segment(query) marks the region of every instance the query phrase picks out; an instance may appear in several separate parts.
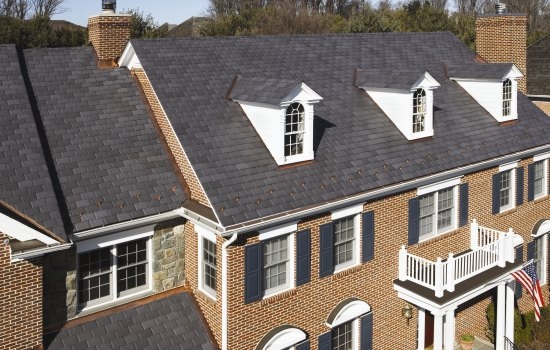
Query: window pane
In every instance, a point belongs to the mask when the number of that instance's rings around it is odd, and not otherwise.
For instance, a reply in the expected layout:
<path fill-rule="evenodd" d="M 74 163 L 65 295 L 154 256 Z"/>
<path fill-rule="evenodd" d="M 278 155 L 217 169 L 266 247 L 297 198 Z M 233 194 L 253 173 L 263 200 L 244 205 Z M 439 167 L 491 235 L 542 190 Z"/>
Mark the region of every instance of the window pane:
<path fill-rule="evenodd" d="M 538 279 L 542 285 L 546 280 L 545 269 L 546 265 L 545 256 L 545 237 L 540 237 L 535 240 L 535 250 L 534 259 L 535 269 Z"/>
<path fill-rule="evenodd" d="M 334 222 L 334 231 L 333 236 L 334 248 L 333 252 L 334 256 L 334 262 L 335 266 L 348 262 L 353 260 L 354 240 L 354 217 L 349 217 L 347 218 L 341 219 Z"/>
<path fill-rule="evenodd" d="M 332 350 L 353 350 L 353 337 L 352 322 L 351 322 L 340 325 L 332 330 Z"/>
<path fill-rule="evenodd" d="M 508 79 L 504 81 L 503 86 L 503 116 L 507 116 L 511 115 L 512 90 L 512 85 L 511 81 Z"/>
<path fill-rule="evenodd" d="M 500 185 L 501 183 L 500 196 L 500 208 L 505 207 L 509 205 L 510 204 L 511 186 L 511 171 L 506 171 L 501 173 L 501 178 Z"/>
<path fill-rule="evenodd" d="M 216 270 L 217 268 L 216 247 L 215 243 L 207 239 L 203 238 L 203 281 L 204 285 L 210 288 L 215 291 L 216 289 Z"/>
<path fill-rule="evenodd" d="M 421 132 L 425 130 L 425 122 L 427 107 L 426 94 L 423 89 L 417 89 L 413 94 L 413 132 Z"/>
<path fill-rule="evenodd" d="M 534 193 L 535 197 L 539 197 L 545 193 L 544 183 L 545 185 L 545 173 L 544 169 L 545 161 L 541 161 L 534 164 Z"/>
<path fill-rule="evenodd" d="M 288 107 L 286 111 L 284 144 L 285 156 L 297 155 L 303 153 L 304 129 L 305 131 L 304 116 L 304 107 L 299 103 L 294 103 Z"/>
<path fill-rule="evenodd" d="M 78 297 L 80 303 L 85 303 L 89 301 L 108 296 L 110 295 L 111 256 L 110 248 L 104 248 L 79 254 L 79 262 L 78 266 L 79 278 Z"/>
<path fill-rule="evenodd" d="M 419 197 L 419 209 L 420 213 L 419 218 L 419 232 L 420 236 L 427 235 L 433 233 L 433 216 L 435 213 L 434 198 L 435 196 L 433 193 Z"/>
<path fill-rule="evenodd" d="M 454 203 L 453 194 L 454 192 L 452 188 L 442 190 L 438 192 L 438 224 L 437 226 L 439 230 L 452 226 L 453 211 Z"/>
<path fill-rule="evenodd" d="M 287 285 L 288 244 L 288 236 L 271 239 L 266 242 L 265 241 L 263 254 L 264 258 L 264 289 L 268 290 L 277 287 Z"/>
<path fill-rule="evenodd" d="M 146 251 L 146 244 L 147 238 L 123 244 L 117 245 L 117 278 L 118 294 L 122 292 L 146 285 L 147 256 Z"/>

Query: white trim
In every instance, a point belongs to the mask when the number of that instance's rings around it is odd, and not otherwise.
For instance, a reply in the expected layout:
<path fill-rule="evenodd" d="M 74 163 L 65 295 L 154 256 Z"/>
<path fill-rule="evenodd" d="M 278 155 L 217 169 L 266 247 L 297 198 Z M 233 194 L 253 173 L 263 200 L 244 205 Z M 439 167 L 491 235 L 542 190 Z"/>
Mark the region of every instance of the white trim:
<path fill-rule="evenodd" d="M 549 159 L 550 157 L 550 152 L 545 152 L 547 153 L 544 153 L 536 155 L 533 156 L 533 162 L 537 162 L 543 160 Z"/>
<path fill-rule="evenodd" d="M 518 167 L 518 161 L 514 161 L 514 162 L 507 163 L 499 166 L 499 172 L 502 172 L 514 169 Z"/>
<path fill-rule="evenodd" d="M 546 220 L 540 225 L 536 233 L 535 234 L 531 234 L 531 237 L 539 237 L 544 235 L 550 233 L 550 220 Z"/>
<path fill-rule="evenodd" d="M 266 240 L 279 236 L 291 233 L 297 231 L 297 222 L 299 221 L 294 221 L 296 222 L 293 222 L 277 226 L 261 230 L 259 230 L 259 235 L 258 237 L 260 241 L 265 240 Z"/>
<path fill-rule="evenodd" d="M 510 165 L 508 164 L 504 166 L 505 170 L 501 170 L 499 174 L 506 172 L 510 172 L 510 176 L 509 201 L 508 205 L 504 206 L 500 206 L 500 192 L 503 188 L 500 188 L 499 193 L 499 213 L 503 213 L 516 207 L 517 183 L 516 167 L 507 167 Z M 501 181 L 501 179 L 498 180 Z M 516 164 L 517 167 L 517 163 Z"/>
<path fill-rule="evenodd" d="M 47 245 L 59 244 L 60 242 L 49 237 L 44 234 L 21 223 L 4 214 L 0 214 L 0 231 L 17 240 L 23 242 L 35 239 Z"/>
<path fill-rule="evenodd" d="M 544 197 L 548 195 L 548 159 L 544 158 L 534 162 L 533 164 L 540 163 L 542 163 L 543 171 L 542 185 L 541 192 L 538 193 L 533 193 L 534 198 L 535 200 Z M 533 192 L 534 192 L 534 188 L 533 187 Z M 550 156 L 550 152 L 548 155 Z"/>
<path fill-rule="evenodd" d="M 295 328 L 288 328 L 284 329 L 273 336 L 266 344 L 261 350 L 279 350 L 288 348 L 301 342 L 307 339 L 306 334 L 302 330 Z"/>
<path fill-rule="evenodd" d="M 334 265 L 334 270 L 333 274 L 337 273 L 352 267 L 360 264 L 360 237 L 359 230 L 361 222 L 360 219 L 360 215 L 356 214 L 353 217 L 353 227 L 354 233 L 353 231 L 354 236 L 353 247 L 353 255 L 352 260 L 336 265 Z M 334 241 L 333 243 L 333 250 L 334 248 Z M 347 215 L 342 218 L 348 217 Z"/>
<path fill-rule="evenodd" d="M 431 232 L 423 235 L 419 234 L 419 243 L 430 239 L 446 233 L 456 229 L 458 225 L 459 209 L 459 199 L 458 184 L 451 187 L 453 194 L 453 207 L 451 219 L 452 219 L 451 225 L 440 229 L 437 228 L 438 223 L 439 201 L 439 195 L 438 191 L 430 192 L 424 195 L 433 194 L 434 196 L 434 212 L 432 215 L 434 219 L 432 223 L 433 227 Z M 440 190 L 450 188 L 448 187 L 442 187 Z M 420 219 L 418 223 L 420 223 Z"/>
<path fill-rule="evenodd" d="M 81 253 L 106 247 L 135 240 L 146 237 L 150 237 L 154 234 L 153 225 L 145 226 L 108 235 L 103 236 L 75 243 L 77 248 L 77 253 Z"/>
<path fill-rule="evenodd" d="M 236 240 L 238 236 L 238 232 L 234 232 L 231 237 L 227 241 L 223 243 L 222 248 L 222 350 L 228 350 L 228 265 L 228 247 Z"/>
<path fill-rule="evenodd" d="M 441 190 L 447 188 L 457 186 L 461 183 L 461 180 L 462 176 L 461 176 L 459 177 L 458 177 L 446 180 L 433 184 L 425 186 L 419 187 L 417 190 L 417 196 L 421 196 L 422 195 L 427 194 Z"/>
<path fill-rule="evenodd" d="M 354 300 L 344 306 L 338 313 L 330 325 L 327 321 L 326 323 L 328 327 L 333 328 L 354 320 L 367 313 L 371 311 L 370 305 L 363 301 L 359 300 Z"/>
<path fill-rule="evenodd" d="M 547 251 L 548 243 L 548 236 L 550 235 L 543 235 L 536 237 L 533 241 L 535 242 L 539 241 L 542 246 L 542 259 L 540 259 L 542 273 L 542 275 L 537 275 L 537 279 L 539 280 L 541 286 L 546 285 L 548 280 L 547 276 L 550 271 L 546 270 L 548 269 L 548 255 Z M 535 247 L 536 248 L 537 244 L 538 243 L 535 243 Z M 536 253 L 536 249 L 535 250 L 535 254 Z"/>
<path fill-rule="evenodd" d="M 361 213 L 363 210 L 363 203 L 356 205 L 332 211 L 331 216 L 331 220 L 336 220 L 350 216 Z"/>
<path fill-rule="evenodd" d="M 195 226 L 195 230 L 197 234 L 198 244 L 197 264 L 198 268 L 198 284 L 199 290 L 209 297 L 215 301 L 217 300 L 217 291 L 209 287 L 204 285 L 204 270 L 203 251 L 204 247 L 203 243 L 203 239 L 207 240 L 214 244 L 215 247 L 216 263 L 218 259 L 216 235 L 200 227 Z M 218 264 L 216 264 L 216 286 L 218 285 L 217 280 L 217 276 Z M 199 228 L 199 230 L 196 229 Z"/>

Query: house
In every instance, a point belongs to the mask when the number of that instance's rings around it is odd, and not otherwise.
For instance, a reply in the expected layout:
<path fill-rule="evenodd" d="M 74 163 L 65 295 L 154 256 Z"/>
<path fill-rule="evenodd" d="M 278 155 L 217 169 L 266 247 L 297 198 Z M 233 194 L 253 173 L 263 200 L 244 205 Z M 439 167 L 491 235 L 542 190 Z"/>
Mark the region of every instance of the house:
<path fill-rule="evenodd" d="M 550 88 L 548 85 L 548 79 L 550 72 L 548 68 L 548 54 L 550 50 L 550 38 L 547 36 L 530 45 L 527 49 L 527 73 L 528 77 L 527 92 L 530 99 L 546 113 L 550 115 Z"/>
<path fill-rule="evenodd" d="M 548 164 L 550 152 L 550 119 L 522 94 L 522 62 L 487 63 L 450 33 L 406 33 L 129 40 L 129 17 L 108 10 L 89 19 L 89 32 L 94 48 L 25 50 L 3 64 L 19 72 L 30 128 L 36 132 L 46 172 L 38 190 L 48 191 L 51 182 L 52 209 L 61 219 L 42 217 L 16 196 L 1 198 L 24 215 L 14 217 L 36 231 L 71 247 L 44 255 L 43 318 L 47 348 L 147 346 L 179 346 L 231 349 L 358 349 L 451 348 L 459 334 L 468 332 L 484 339 L 485 309 L 492 300 L 497 304 L 496 348 L 504 348 L 505 336 L 513 342 L 514 302 L 523 311 L 532 310 L 532 304 L 509 274 L 522 268 L 523 262 L 533 258 L 548 301 L 550 209 Z M 519 44 L 525 42 L 522 16 L 500 15 L 481 18 L 477 28 L 479 35 L 490 35 L 496 23 L 510 24 Z M 190 329 L 200 337 L 192 339 L 179 335 Z M 1 116 L 8 123 L 10 107 Z"/>
<path fill-rule="evenodd" d="M 163 36 L 169 38 L 188 37 L 197 37 L 201 35 L 201 31 L 205 24 L 207 23 L 212 19 L 209 17 L 196 17 L 194 16 L 177 25 L 172 28 L 167 27 L 166 35 Z M 158 29 L 165 30 L 160 28 Z"/>

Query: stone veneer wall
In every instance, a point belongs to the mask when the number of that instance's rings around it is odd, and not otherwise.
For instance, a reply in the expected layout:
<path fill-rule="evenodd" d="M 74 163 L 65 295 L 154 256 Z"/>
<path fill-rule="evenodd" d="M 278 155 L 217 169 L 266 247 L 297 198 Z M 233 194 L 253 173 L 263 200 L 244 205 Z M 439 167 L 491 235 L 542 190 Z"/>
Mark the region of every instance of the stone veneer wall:
<path fill-rule="evenodd" d="M 11 262 L 11 248 L 5 241 L 9 238 L 0 232 L 0 349 L 8 349 L 12 350 L 23 349 L 42 349 L 42 265 L 41 258 Z"/>
<path fill-rule="evenodd" d="M 350 297 L 356 297 L 366 302 L 371 306 L 373 314 L 373 349 L 395 349 L 414 348 L 416 344 L 418 310 L 413 310 L 413 317 L 408 324 L 401 314 L 401 310 L 406 304 L 393 289 L 393 280 L 398 277 L 398 252 L 402 244 L 407 246 L 408 210 L 408 201 L 417 195 L 415 190 L 371 201 L 364 205 L 363 212 L 374 210 L 375 226 L 375 251 L 373 260 L 327 277 L 319 278 L 319 226 L 330 221 L 330 213 L 302 219 L 298 224 L 298 230 L 311 229 L 311 281 L 287 292 L 252 303 L 244 304 L 244 256 L 245 246 L 259 242 L 257 234 L 242 236 L 229 248 L 228 267 L 229 289 L 228 307 L 229 317 L 229 349 L 254 349 L 262 337 L 277 326 L 290 325 L 304 330 L 310 339 L 312 350 L 317 348 L 319 335 L 329 331 L 325 323 L 329 314 L 338 303 Z M 469 184 L 469 222 L 476 218 L 480 225 L 504 231 L 511 227 L 527 242 L 532 240 L 531 235 L 534 225 L 541 219 L 550 219 L 550 195 L 534 201 L 527 201 L 527 174 L 525 174 L 524 195 L 525 202 L 514 209 L 498 215 L 492 215 L 492 175 L 498 172 L 498 166 L 487 170 L 465 175 L 461 182 Z M 409 247 L 409 252 L 431 260 L 467 250 L 470 242 L 469 224 L 448 233 Z M 497 288 L 456 309 L 456 335 L 467 331 L 485 339 L 485 309 Z M 518 306 L 522 312 L 532 310 L 532 302 L 524 292 Z M 520 160 L 519 165 L 527 170 L 527 165 L 532 163 L 532 158 Z M 203 308 L 203 312 L 214 315 L 215 311 Z M 548 300 L 548 289 L 545 285 L 543 295 Z M 526 244 L 524 244 L 524 258 L 526 255 Z M 262 320 L 262 322 L 253 322 L 249 320 Z M 394 331 L 399 329 L 399 337 Z"/>
<path fill-rule="evenodd" d="M 67 321 L 78 316 L 76 257 L 76 246 L 71 249 L 50 254 L 44 258 L 44 323 L 46 331 L 58 329 Z M 151 241 L 153 251 L 151 261 L 153 265 L 152 288 L 154 293 L 165 291 L 185 284 L 185 251 L 184 218 L 163 223 L 156 226 Z M 98 308 L 98 311 L 111 306 L 107 304 L 105 308 Z"/>

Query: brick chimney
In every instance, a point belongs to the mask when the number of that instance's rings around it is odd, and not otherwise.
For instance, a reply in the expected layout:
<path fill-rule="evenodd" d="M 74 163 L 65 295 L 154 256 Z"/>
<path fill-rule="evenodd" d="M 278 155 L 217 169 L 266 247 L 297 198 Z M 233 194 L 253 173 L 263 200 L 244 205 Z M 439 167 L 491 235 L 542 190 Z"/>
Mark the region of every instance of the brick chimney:
<path fill-rule="evenodd" d="M 503 4 L 496 4 L 496 14 L 478 17 L 476 20 L 476 50 L 479 55 L 488 62 L 493 63 L 514 63 L 522 72 L 526 76 L 527 72 L 526 62 L 527 24 L 527 16 L 520 14 L 511 14 L 507 13 Z M 518 89 L 525 94 L 526 92 L 526 77 L 518 80 Z"/>
<path fill-rule="evenodd" d="M 101 66 L 116 66 L 116 61 L 122 53 L 130 37 L 132 18 L 130 14 L 116 14 L 116 1 L 112 0 L 102 0 L 103 12 L 99 15 L 93 16 L 88 19 L 88 29 L 89 39 L 95 50 Z"/>

